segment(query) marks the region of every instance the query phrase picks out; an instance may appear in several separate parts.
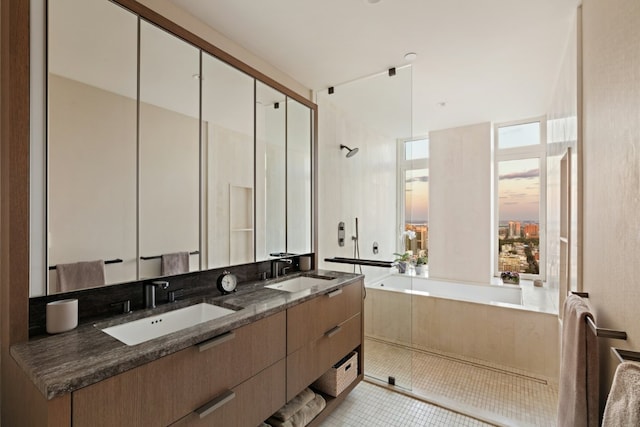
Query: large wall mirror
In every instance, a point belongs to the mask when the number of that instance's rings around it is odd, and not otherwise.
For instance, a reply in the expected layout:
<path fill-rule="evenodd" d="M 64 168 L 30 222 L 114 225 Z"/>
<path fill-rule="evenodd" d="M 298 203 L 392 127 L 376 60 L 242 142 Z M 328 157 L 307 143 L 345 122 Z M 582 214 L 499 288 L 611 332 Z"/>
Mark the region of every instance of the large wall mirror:
<path fill-rule="evenodd" d="M 258 220 L 260 227 L 257 256 L 259 260 L 268 259 L 273 254 L 286 252 L 286 96 L 280 92 L 260 82 L 256 82 L 256 158 L 258 159 L 256 163 Z"/>
<path fill-rule="evenodd" d="M 293 253 L 304 253 L 311 252 L 311 223 L 309 219 L 312 213 L 311 194 L 311 178 L 312 116 L 309 108 L 292 99 L 287 99 L 287 159 L 286 163 L 287 171 L 287 196 L 288 200 L 286 216 L 287 220 L 287 251 Z"/>
<path fill-rule="evenodd" d="M 254 195 L 254 79 L 210 55 L 205 53 L 202 59 L 202 138 L 205 159 L 204 200 L 203 248 L 206 252 L 206 268 L 213 268 L 253 262 L 255 258 Z"/>
<path fill-rule="evenodd" d="M 314 110 L 192 44 L 142 18 L 111 0 L 48 0 L 47 5 L 46 81 L 47 91 L 46 149 L 47 157 L 46 212 L 41 213 L 47 225 L 43 255 L 48 264 L 47 284 L 32 285 L 31 297 L 265 260 L 287 253 L 308 253 L 312 251 L 311 172 Z M 96 277 L 95 261 L 104 266 Z M 70 265 L 82 263 L 80 270 L 69 269 Z"/>
<path fill-rule="evenodd" d="M 104 266 L 105 284 L 135 280 L 137 276 L 136 188 L 137 160 L 137 16 L 108 1 L 88 0 L 80 2 L 71 0 L 49 1 L 48 50 L 48 231 L 49 293 L 63 292 L 74 289 L 73 283 L 58 283 L 55 265 L 100 259 L 114 262 Z"/>
<path fill-rule="evenodd" d="M 141 279 L 199 270 L 200 228 L 200 85 L 199 81 L 200 57 L 198 49 L 161 29 L 142 20 L 140 27 L 139 104 L 139 154 L 138 159 L 139 190 L 138 194 L 139 212 L 138 231 Z M 185 252 L 190 255 L 185 259 L 178 256 L 174 263 L 170 261 L 163 265 L 162 258 Z"/>

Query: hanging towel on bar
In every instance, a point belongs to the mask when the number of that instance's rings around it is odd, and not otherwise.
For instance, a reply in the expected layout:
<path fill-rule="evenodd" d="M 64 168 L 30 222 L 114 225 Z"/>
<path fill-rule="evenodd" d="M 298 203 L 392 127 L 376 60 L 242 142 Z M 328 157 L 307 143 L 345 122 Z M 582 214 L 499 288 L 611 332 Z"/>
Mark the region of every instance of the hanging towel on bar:
<path fill-rule="evenodd" d="M 187 273 L 189 272 L 189 252 L 176 252 L 178 253 L 164 254 L 161 257 L 161 275 L 163 276 Z"/>
<path fill-rule="evenodd" d="M 558 405 L 558 421 L 557 425 L 565 427 L 582 426 L 590 427 L 599 425 L 599 361 L 597 337 L 590 329 L 586 322 L 586 316 L 593 318 L 588 306 L 579 296 L 571 295 L 566 298 L 563 309 L 562 345 Z"/>
<path fill-rule="evenodd" d="M 603 420 L 603 427 L 632 426 L 640 426 L 640 364 L 633 362 L 624 362 L 618 365 L 615 373 L 611 390 L 607 399 Z"/>
<path fill-rule="evenodd" d="M 58 286 L 61 292 L 71 291 L 85 288 L 101 286 L 105 285 L 105 275 L 104 260 L 95 260 L 97 261 L 82 262 L 66 264 L 59 264 L 56 266 Z"/>

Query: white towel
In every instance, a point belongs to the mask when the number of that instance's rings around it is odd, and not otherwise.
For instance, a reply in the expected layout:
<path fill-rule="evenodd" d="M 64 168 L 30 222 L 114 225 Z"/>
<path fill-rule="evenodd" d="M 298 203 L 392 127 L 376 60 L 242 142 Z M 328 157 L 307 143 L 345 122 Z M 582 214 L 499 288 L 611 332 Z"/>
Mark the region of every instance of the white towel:
<path fill-rule="evenodd" d="M 586 323 L 586 317 L 593 317 L 586 303 L 579 296 L 571 295 L 565 299 L 562 334 L 562 347 L 558 404 L 558 426 L 581 426 L 590 427 L 599 425 L 599 352 L 597 338 Z"/>
<path fill-rule="evenodd" d="M 603 418 L 603 427 L 634 426 L 640 426 L 640 364 L 633 362 L 622 362 L 617 368 L 614 377 L 612 387 L 607 400 Z"/>
<path fill-rule="evenodd" d="M 67 264 L 59 264 L 56 266 L 58 285 L 61 292 L 71 291 L 85 288 L 101 286 L 105 286 L 105 269 L 103 260 L 95 260 L 97 261 L 82 262 Z"/>
<path fill-rule="evenodd" d="M 178 253 L 164 254 L 161 257 L 161 275 L 163 276 L 187 273 L 189 272 L 189 252 L 176 252 Z"/>

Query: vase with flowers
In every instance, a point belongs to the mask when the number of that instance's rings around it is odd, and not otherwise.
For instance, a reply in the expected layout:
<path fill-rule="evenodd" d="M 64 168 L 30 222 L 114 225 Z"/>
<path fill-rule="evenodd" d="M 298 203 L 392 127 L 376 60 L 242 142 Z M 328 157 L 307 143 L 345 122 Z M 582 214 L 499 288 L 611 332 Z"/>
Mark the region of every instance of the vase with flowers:
<path fill-rule="evenodd" d="M 416 233 L 412 230 L 404 230 L 400 235 L 400 248 L 404 251 L 401 253 L 393 253 L 396 257 L 394 261 L 394 266 L 397 267 L 399 273 L 402 274 L 406 273 L 408 267 L 412 260 L 413 253 L 409 250 L 406 250 L 407 246 L 407 241 L 411 242 L 410 241 L 416 238 Z"/>
<path fill-rule="evenodd" d="M 501 278 L 503 283 L 506 284 L 512 284 L 519 285 L 520 277 L 518 272 L 517 272 L 506 271 L 501 273 Z"/>
<path fill-rule="evenodd" d="M 394 259 L 394 264 L 397 268 L 399 273 L 401 274 L 405 274 L 407 269 L 408 264 L 411 258 L 411 254 L 410 250 L 405 252 L 401 254 L 399 253 L 395 253 L 393 254 L 397 257 Z"/>
<path fill-rule="evenodd" d="M 416 275 L 423 275 L 424 271 L 425 268 L 428 262 L 428 258 L 425 253 L 421 253 L 421 254 L 415 257 L 415 271 Z"/>

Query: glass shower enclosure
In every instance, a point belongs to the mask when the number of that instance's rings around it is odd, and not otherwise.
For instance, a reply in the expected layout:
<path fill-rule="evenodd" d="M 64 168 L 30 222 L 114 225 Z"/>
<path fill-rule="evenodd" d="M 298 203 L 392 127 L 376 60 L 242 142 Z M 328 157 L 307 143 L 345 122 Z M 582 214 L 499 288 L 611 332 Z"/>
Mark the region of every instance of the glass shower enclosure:
<path fill-rule="evenodd" d="M 407 225 L 417 213 L 416 206 L 427 203 L 422 194 L 415 198 L 406 196 L 418 188 L 413 179 L 423 172 L 403 169 L 405 157 L 407 142 L 414 139 L 412 128 L 412 66 L 404 66 L 335 86 L 315 93 L 319 114 L 318 127 L 318 162 L 319 228 L 318 249 L 320 258 L 340 257 L 384 261 L 395 261 L 408 251 L 413 261 L 417 256 L 414 239 L 407 240 Z M 407 391 L 412 391 L 413 364 L 410 350 L 414 325 L 412 311 L 412 292 L 415 269 L 411 263 L 403 274 L 396 268 L 341 264 L 321 261 L 321 268 L 361 273 L 365 275 L 365 323 L 364 368 L 365 376 L 370 381 L 390 384 Z M 399 282 L 404 289 L 394 289 Z"/>

